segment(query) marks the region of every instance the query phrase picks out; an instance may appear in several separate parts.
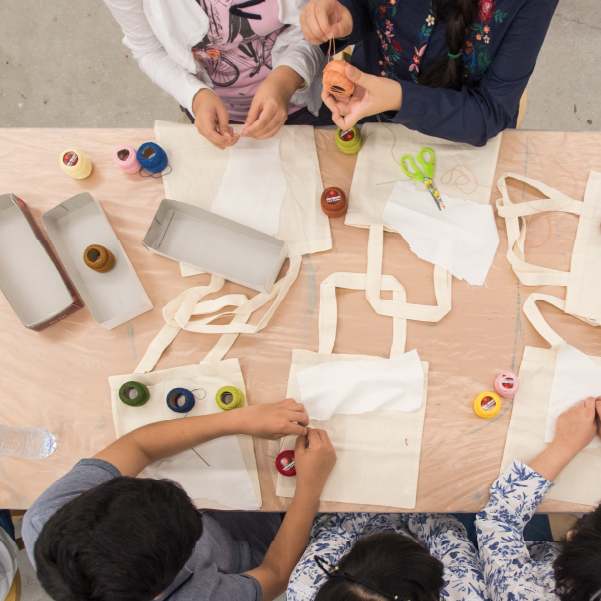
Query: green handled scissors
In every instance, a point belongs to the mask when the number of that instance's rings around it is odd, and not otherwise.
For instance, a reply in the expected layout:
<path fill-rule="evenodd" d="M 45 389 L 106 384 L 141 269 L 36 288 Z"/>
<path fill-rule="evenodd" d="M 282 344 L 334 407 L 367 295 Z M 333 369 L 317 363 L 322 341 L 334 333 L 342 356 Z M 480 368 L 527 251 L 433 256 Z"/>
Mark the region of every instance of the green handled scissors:
<path fill-rule="evenodd" d="M 411 178 L 424 183 L 432 196 L 439 210 L 442 210 L 445 206 L 435 185 L 432 178 L 433 178 L 435 166 L 434 153 L 431 148 L 425 147 L 419 153 L 416 160 L 421 164 L 423 171 L 416 165 L 411 155 L 404 155 L 401 159 L 400 163 L 404 173 Z M 424 159 L 424 153 L 429 153 L 429 162 Z M 406 162 L 410 164 L 411 172 L 407 166 Z"/>

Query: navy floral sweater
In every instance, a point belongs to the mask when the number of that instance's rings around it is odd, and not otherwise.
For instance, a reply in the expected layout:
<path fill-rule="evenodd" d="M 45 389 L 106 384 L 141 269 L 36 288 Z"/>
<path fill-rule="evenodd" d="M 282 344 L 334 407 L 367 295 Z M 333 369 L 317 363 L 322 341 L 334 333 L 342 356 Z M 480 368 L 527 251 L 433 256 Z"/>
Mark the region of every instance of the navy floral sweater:
<path fill-rule="evenodd" d="M 423 133 L 453 141 L 481 146 L 504 129 L 516 126 L 520 99 L 532 73 L 558 0 L 480 0 L 478 14 L 462 52 L 466 76 L 462 91 L 428 88 L 417 83 L 419 72 L 437 61 L 446 60 L 448 49 L 446 42 L 446 13 L 441 20 L 437 18 L 433 0 L 339 0 L 352 12 L 354 29 L 347 43 L 356 45 L 351 64 L 368 73 L 393 78 L 401 84 L 403 92 L 402 108 L 391 120 Z"/>

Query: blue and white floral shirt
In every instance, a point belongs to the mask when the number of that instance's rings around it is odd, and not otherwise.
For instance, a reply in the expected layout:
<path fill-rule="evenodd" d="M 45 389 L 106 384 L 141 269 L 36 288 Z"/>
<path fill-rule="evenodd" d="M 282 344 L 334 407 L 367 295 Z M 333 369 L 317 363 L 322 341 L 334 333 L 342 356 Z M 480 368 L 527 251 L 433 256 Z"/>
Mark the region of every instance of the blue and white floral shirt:
<path fill-rule="evenodd" d="M 314 561 L 314 556 L 320 556 L 333 565 L 338 564 L 340 560 L 353 546 L 360 537 L 380 533 L 395 533 L 411 537 L 426 544 L 431 554 L 443 563 L 445 585 L 441 593 L 441 599 L 448 601 L 465 601 L 488 600 L 477 550 L 467 538 L 465 528 L 453 516 L 446 514 L 390 514 L 345 513 L 341 514 L 323 514 L 315 519 L 308 546 L 290 578 L 287 593 L 287 601 L 312 601 L 327 578 Z"/>
<path fill-rule="evenodd" d="M 488 505 L 477 514 L 476 523 L 479 549 L 486 585 L 493 601 L 538 601 L 555 599 L 555 585 L 553 562 L 559 553 L 555 543 L 526 543 L 522 532 L 553 483 L 547 480 L 529 467 L 518 461 L 514 462 L 492 485 Z"/>

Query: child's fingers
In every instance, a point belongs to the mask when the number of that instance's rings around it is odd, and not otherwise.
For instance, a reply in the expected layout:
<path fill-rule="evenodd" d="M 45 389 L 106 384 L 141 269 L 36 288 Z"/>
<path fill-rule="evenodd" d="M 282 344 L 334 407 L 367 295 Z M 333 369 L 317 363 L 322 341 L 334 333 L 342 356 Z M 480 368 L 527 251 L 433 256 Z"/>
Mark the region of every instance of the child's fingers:
<path fill-rule="evenodd" d="M 303 410 L 299 411 L 288 411 L 288 418 L 292 422 L 296 422 L 304 426 L 308 426 L 309 422 L 309 418 L 307 413 Z"/>

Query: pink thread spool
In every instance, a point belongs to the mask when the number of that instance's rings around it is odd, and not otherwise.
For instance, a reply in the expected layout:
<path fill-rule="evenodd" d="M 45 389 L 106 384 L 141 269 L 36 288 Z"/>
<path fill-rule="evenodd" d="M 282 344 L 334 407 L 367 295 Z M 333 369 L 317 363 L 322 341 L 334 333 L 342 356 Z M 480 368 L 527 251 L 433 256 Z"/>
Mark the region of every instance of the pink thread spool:
<path fill-rule="evenodd" d="M 519 381 L 516 375 L 510 372 L 504 372 L 497 377 L 495 383 L 495 389 L 499 395 L 506 398 L 515 396 L 519 388 Z"/>
<path fill-rule="evenodd" d="M 116 148 L 113 153 L 113 157 L 115 162 L 123 172 L 132 174 L 139 172 L 141 167 L 136 155 L 137 153 L 136 149 L 128 145 L 124 145 Z"/>

